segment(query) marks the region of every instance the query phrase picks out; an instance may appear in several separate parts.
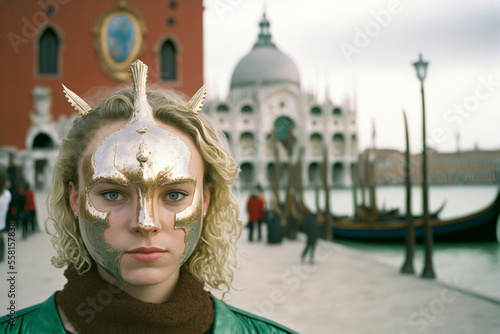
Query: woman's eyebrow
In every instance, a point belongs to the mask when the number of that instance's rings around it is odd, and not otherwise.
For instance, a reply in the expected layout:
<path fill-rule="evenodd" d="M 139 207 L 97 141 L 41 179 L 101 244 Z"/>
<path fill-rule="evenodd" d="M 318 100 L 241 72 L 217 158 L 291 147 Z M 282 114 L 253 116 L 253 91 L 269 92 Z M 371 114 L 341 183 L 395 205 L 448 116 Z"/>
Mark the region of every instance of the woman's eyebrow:
<path fill-rule="evenodd" d="M 169 178 L 160 178 L 159 182 L 158 180 L 158 185 L 163 187 L 168 186 L 180 184 L 184 184 L 188 183 L 189 184 L 196 184 L 196 180 L 195 180 L 191 178 L 183 178 L 173 179 L 173 180 Z"/>
<path fill-rule="evenodd" d="M 128 179 L 124 178 L 115 178 L 103 177 L 99 177 L 101 178 L 97 178 L 94 182 L 95 185 L 100 184 L 109 184 L 113 185 L 124 186 L 126 187 L 130 185 L 130 181 Z"/>

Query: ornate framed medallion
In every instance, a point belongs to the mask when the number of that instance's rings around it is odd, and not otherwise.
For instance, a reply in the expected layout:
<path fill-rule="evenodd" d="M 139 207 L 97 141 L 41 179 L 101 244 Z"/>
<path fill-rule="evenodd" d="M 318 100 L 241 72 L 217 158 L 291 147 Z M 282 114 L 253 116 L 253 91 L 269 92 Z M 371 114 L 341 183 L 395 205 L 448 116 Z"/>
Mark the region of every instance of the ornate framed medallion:
<path fill-rule="evenodd" d="M 121 2 L 119 6 L 101 15 L 95 27 L 96 40 L 95 45 L 100 58 L 102 68 L 108 75 L 120 81 L 125 81 L 129 80 L 128 70 L 132 62 L 137 59 L 144 49 L 144 43 L 143 38 L 146 32 L 145 26 L 138 14 Z"/>

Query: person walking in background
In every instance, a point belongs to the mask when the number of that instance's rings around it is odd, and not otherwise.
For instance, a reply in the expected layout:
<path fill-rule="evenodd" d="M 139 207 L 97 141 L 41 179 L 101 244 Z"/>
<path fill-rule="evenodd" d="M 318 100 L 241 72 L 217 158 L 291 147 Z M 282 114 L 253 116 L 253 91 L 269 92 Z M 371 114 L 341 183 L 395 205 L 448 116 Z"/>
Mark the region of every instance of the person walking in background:
<path fill-rule="evenodd" d="M 6 179 L 5 174 L 1 168 L 0 170 L 0 262 L 4 261 L 5 255 L 5 246 L 3 234 L 6 229 L 7 215 L 9 207 L 11 200 L 11 195 L 10 191 L 6 188 Z"/>
<path fill-rule="evenodd" d="M 22 200 L 21 196 L 18 191 L 18 181 L 15 179 L 9 179 L 9 189 L 11 196 L 9 207 L 7 214 L 7 222 L 13 222 L 18 232 L 21 227 L 20 222 L 19 205 Z M 21 211 L 24 207 L 24 203 L 21 209 Z"/>
<path fill-rule="evenodd" d="M 255 188 L 255 189 L 258 193 L 258 197 L 262 200 L 262 205 L 263 209 L 261 215 L 260 219 L 259 217 L 258 225 L 259 241 L 261 240 L 261 235 L 262 231 L 261 230 L 263 225 L 265 225 L 264 223 L 266 219 L 266 202 L 263 190 L 260 184 L 257 184 Z"/>
<path fill-rule="evenodd" d="M 322 218 L 308 211 L 304 215 L 302 224 L 302 228 L 303 232 L 307 235 L 306 245 L 302 254 L 301 258 L 303 263 L 305 262 L 308 254 L 309 254 L 309 260 L 310 264 L 314 264 L 314 257 L 317 240 L 320 236 L 321 232 L 320 224 L 317 221 Z"/>
<path fill-rule="evenodd" d="M 11 189 L 16 191 L 12 193 L 11 212 L 15 218 L 17 229 L 22 231 L 22 239 L 26 239 L 28 235 L 28 231 L 26 217 L 26 213 L 25 209 L 26 205 L 26 181 L 22 178 L 20 178 Z"/>
<path fill-rule="evenodd" d="M 30 184 L 26 182 L 26 186 L 25 189 L 26 193 L 25 212 L 26 216 L 25 221 L 28 234 L 31 234 L 39 231 L 36 214 L 35 195 L 34 190 L 30 186 Z"/>
<path fill-rule="evenodd" d="M 248 241 L 253 242 L 253 233 L 255 226 L 257 226 L 258 232 L 258 241 L 261 241 L 262 238 L 261 223 L 264 219 L 264 202 L 260 195 L 258 190 L 253 190 L 250 197 L 247 202 L 248 219 L 249 237 Z"/>

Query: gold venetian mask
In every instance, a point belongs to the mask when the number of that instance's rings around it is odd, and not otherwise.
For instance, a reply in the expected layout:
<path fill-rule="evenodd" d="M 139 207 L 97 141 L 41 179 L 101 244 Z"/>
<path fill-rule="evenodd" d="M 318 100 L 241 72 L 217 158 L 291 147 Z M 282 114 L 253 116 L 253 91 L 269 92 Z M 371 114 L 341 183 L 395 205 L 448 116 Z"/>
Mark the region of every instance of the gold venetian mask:
<path fill-rule="evenodd" d="M 89 199 L 89 193 L 95 185 L 104 182 L 111 183 L 126 187 L 132 187 L 137 193 L 137 202 L 136 219 L 138 228 L 154 229 L 159 220 L 155 216 L 153 196 L 155 189 L 181 182 L 195 182 L 195 190 L 192 202 L 188 207 L 179 212 L 175 212 L 175 229 L 185 229 L 185 249 L 178 261 L 178 268 L 186 261 L 194 250 L 200 237 L 203 223 L 203 187 L 196 187 L 197 180 L 192 177 L 189 170 L 189 163 L 191 159 L 191 152 L 187 144 L 178 136 L 158 125 L 153 118 L 152 109 L 147 100 L 146 92 L 147 66 L 138 60 L 131 65 L 130 72 L 134 86 L 134 113 L 126 125 L 108 135 L 99 143 L 94 151 L 83 159 L 82 172 L 84 183 L 84 196 L 80 196 L 80 207 L 79 224 L 82 238 L 93 259 L 112 276 L 121 279 L 120 266 L 121 252 L 108 243 L 103 232 L 109 225 L 109 213 L 98 210 Z M 64 90 L 69 101 L 83 118 L 90 111 L 92 107 L 64 86 Z M 204 85 L 188 103 L 189 108 L 195 112 L 201 110 L 206 90 Z"/>

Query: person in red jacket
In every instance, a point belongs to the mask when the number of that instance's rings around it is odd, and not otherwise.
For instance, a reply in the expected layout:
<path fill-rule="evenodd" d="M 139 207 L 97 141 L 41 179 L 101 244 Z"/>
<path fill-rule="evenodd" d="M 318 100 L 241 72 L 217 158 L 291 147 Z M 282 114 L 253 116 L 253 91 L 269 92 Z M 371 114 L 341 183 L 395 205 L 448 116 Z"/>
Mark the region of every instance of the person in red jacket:
<path fill-rule="evenodd" d="M 249 235 L 249 242 L 253 241 L 253 233 L 255 225 L 257 225 L 258 233 L 258 241 L 261 241 L 262 237 L 261 225 L 264 219 L 264 202 L 258 191 L 254 190 L 251 195 L 247 202 L 248 219 Z"/>
<path fill-rule="evenodd" d="M 35 195 L 33 188 L 30 187 L 29 183 L 26 183 L 26 201 L 25 206 L 26 218 L 26 222 L 29 235 L 30 234 L 34 233 L 39 231 L 38 226 L 36 214 Z"/>

